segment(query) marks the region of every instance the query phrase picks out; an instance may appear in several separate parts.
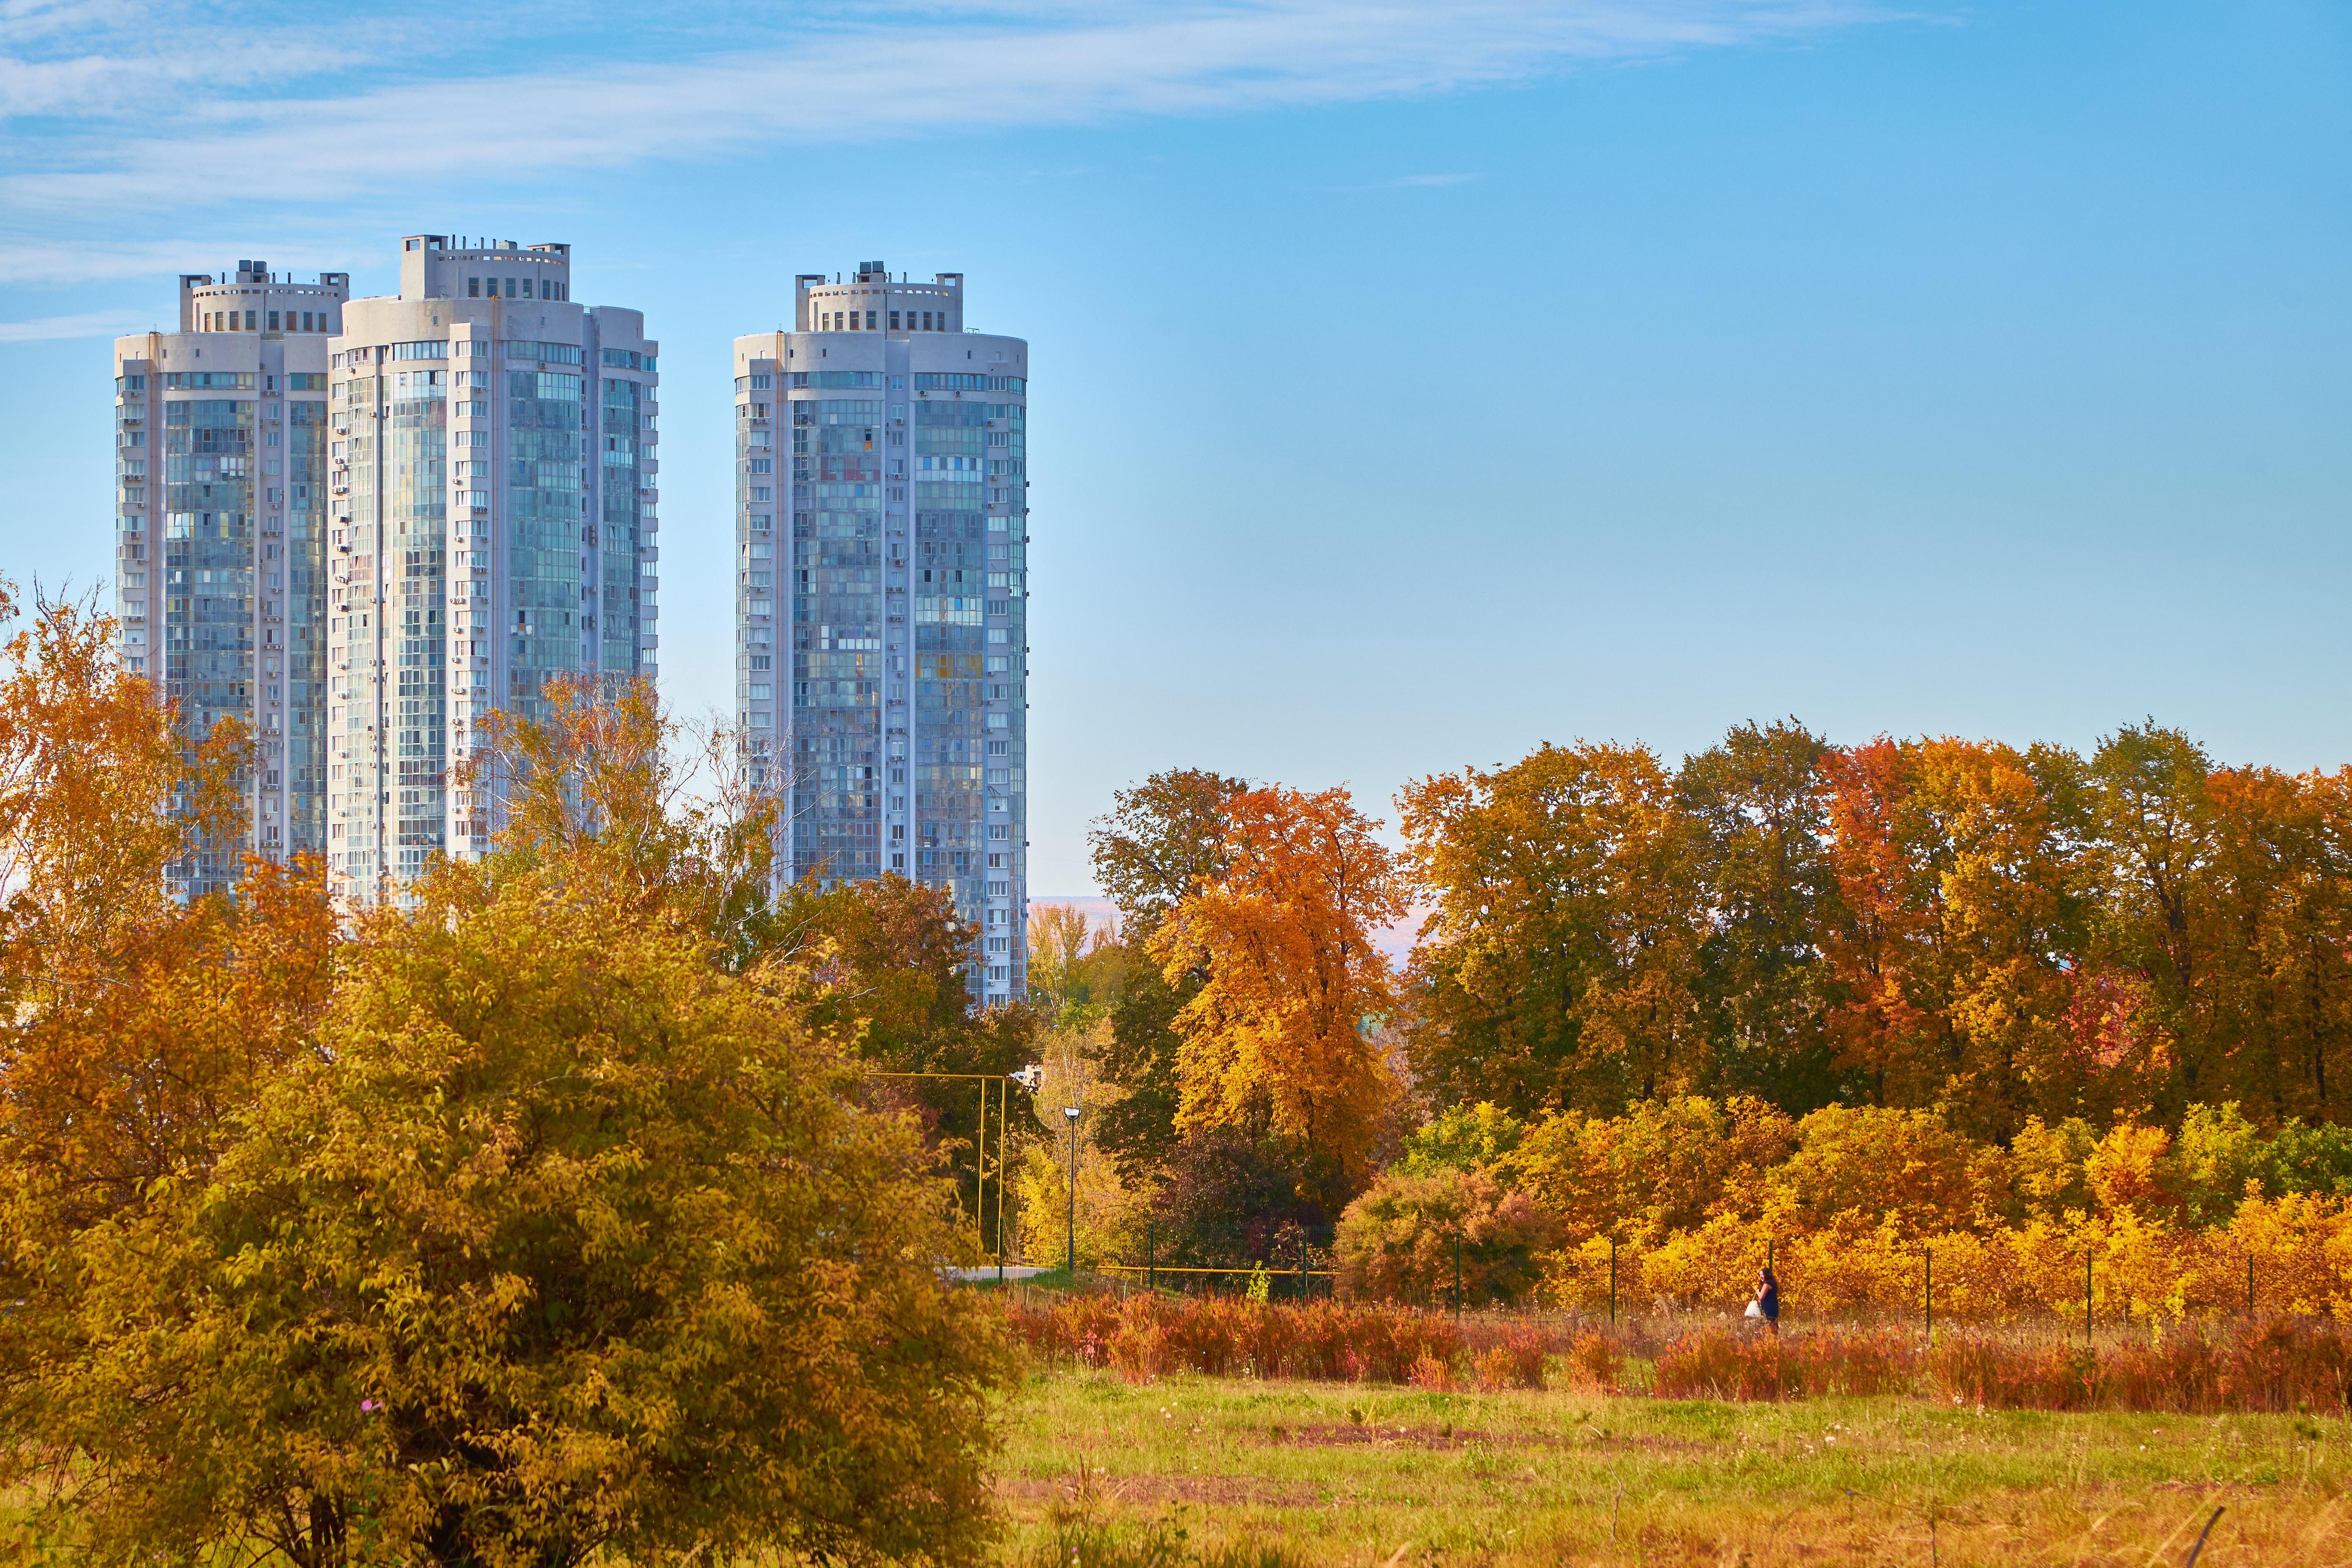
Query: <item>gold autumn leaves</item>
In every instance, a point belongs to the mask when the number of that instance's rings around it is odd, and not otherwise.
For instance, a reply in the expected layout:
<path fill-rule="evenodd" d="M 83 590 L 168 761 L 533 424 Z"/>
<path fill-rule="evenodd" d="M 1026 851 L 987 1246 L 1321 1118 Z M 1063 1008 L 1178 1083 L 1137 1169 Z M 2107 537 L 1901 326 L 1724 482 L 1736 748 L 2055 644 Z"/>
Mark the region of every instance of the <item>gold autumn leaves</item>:
<path fill-rule="evenodd" d="M 1402 849 L 1391 851 L 1347 795 L 1211 780 L 1175 809 L 1169 773 L 1121 800 L 1150 804 L 1163 831 L 1117 841 L 1145 866 L 1135 885 L 1184 889 L 1161 910 L 1130 889 L 1131 920 L 1171 986 L 1196 986 L 1177 1016 L 1180 1131 L 1226 1124 L 1310 1144 L 1361 1191 L 1401 1095 L 1438 1106 L 1491 1102 L 1517 1114 L 1620 1114 L 1630 1102 L 1751 1094 L 1796 1114 L 1835 1103 L 1931 1111 L 1959 1134 L 2005 1146 L 2033 1125 L 2179 1121 L 2191 1104 L 2240 1101 L 2267 1123 L 2340 1118 L 2352 1022 L 2352 775 L 2218 766 L 2184 735 L 2152 726 L 2125 727 L 2089 753 L 1943 738 L 1832 747 L 1791 722 L 1744 726 L 1673 770 L 1643 747 L 1547 744 L 1515 764 L 1426 777 L 1401 793 Z M 1412 907 L 1424 911 L 1417 951 L 1400 974 L 1372 940 Z M 1105 863 L 1097 867 L 1118 897 L 1123 866 Z"/>
<path fill-rule="evenodd" d="M 248 864 L 236 893 L 174 902 L 165 875 L 205 835 L 229 834 L 243 739 L 226 728 L 188 752 L 152 689 L 114 665 L 104 619 L 46 602 L 0 655 L 0 1472 L 26 1539 L 99 1564 L 271 1551 L 301 1568 L 428 1561 L 523 1568 L 592 1557 L 976 1561 L 992 1533 L 990 1404 L 1012 1373 L 997 1313 L 938 1272 L 971 1244 L 918 1119 L 867 1110 L 869 1020 L 905 1020 L 902 992 L 877 1000 L 844 912 L 823 898 L 767 899 L 772 801 L 687 797 L 648 686 L 553 688 L 545 723 L 501 721 L 489 764 L 457 787 L 499 786 L 505 830 L 487 862 L 437 866 L 394 903 L 339 910 L 316 864 Z"/>

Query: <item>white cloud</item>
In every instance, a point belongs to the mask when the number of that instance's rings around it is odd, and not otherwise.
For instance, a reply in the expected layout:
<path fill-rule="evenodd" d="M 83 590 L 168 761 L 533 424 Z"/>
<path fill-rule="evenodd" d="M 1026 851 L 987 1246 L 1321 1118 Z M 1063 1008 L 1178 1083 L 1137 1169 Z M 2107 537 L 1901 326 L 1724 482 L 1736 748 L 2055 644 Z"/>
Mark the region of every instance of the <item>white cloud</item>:
<path fill-rule="evenodd" d="M 0 99 L 93 106 L 79 132 L 17 140 L 0 198 L 20 234 L 135 210 L 146 214 L 217 199 L 222 171 L 267 166 L 274 188 L 310 200 L 422 186 L 483 168 L 484 111 L 530 134 L 499 136 L 495 164 L 504 176 L 740 153 L 782 142 L 870 141 L 947 130 L 1055 125 L 1154 115 L 1199 116 L 1449 91 L 1529 78 L 1571 65 L 1800 36 L 1878 14 L 1872 0 L 1175 0 L 1081 5 L 1040 0 L 987 5 L 948 4 L 888 20 L 800 12 L 786 30 L 768 23 L 754 45 L 677 58 L 386 79 L 381 71 L 337 93 L 336 46 L 318 28 L 268 29 L 277 56 L 225 84 L 165 59 L 66 55 L 31 67 L 0 58 Z M 100 123 L 104 105 L 139 102 L 166 79 L 175 85 L 171 111 Z M 247 90 L 265 75 L 300 96 Z M 1438 184 L 1469 176 L 1427 175 L 1399 183 Z M 731 37 L 743 28 L 724 15 L 713 21 Z"/>
<path fill-rule="evenodd" d="M 20 321 L 0 321 L 0 343 L 116 336 L 145 331 L 158 324 L 118 310 L 72 315 L 63 315 Z"/>

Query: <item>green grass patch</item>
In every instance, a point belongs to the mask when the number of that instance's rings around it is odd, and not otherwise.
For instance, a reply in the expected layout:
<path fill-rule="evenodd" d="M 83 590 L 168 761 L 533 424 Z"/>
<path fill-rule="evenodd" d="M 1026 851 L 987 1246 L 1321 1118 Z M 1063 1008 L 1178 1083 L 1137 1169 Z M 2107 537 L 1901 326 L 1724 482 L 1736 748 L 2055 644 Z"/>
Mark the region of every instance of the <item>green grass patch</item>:
<path fill-rule="evenodd" d="M 2352 1425 L 2338 1417 L 2000 1412 L 1917 1396 L 1830 1397 L 1752 1405 L 1544 1391 L 1481 1393 L 1172 1375 L 1137 1385 L 1101 1371 L 1036 1373 L 1011 1405 L 1001 1489 L 1013 1526 L 1007 1552 L 1013 1562 L 1119 1564 L 1750 1563 L 2179 1563 L 2216 1505 L 2227 1508 L 2200 1566 L 2338 1561 L 2351 1549 Z"/>

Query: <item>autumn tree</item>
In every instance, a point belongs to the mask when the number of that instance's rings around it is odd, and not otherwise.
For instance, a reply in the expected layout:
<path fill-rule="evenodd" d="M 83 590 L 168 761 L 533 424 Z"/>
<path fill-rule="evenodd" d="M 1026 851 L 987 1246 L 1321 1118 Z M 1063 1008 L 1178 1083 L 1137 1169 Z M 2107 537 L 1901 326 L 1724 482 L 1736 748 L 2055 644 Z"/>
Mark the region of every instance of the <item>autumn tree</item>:
<path fill-rule="evenodd" d="M 69 1258 L 89 1227 L 141 1205 L 149 1183 L 211 1166 L 234 1113 L 269 1075 L 312 1048 L 308 1034 L 327 996 L 335 931 L 315 865 L 253 865 L 236 891 L 175 901 L 166 890 L 173 870 L 202 843 L 229 837 L 242 812 L 235 784 L 246 738 L 228 722 L 193 742 L 147 680 L 123 672 L 112 656 L 113 623 L 75 602 L 42 597 L 0 648 L 0 1204 L 5 1204 L 4 1268 L 16 1309 L 0 1319 L 0 1374 L 26 1397 L 50 1309 L 69 1307 L 74 1277 Z M 0 582 L 0 625 L 16 616 L 13 590 Z"/>
<path fill-rule="evenodd" d="M 1674 779 L 1651 752 L 1639 747 L 1547 745 L 1509 767 L 1432 776 L 1400 795 L 1411 865 L 1433 904 L 1412 962 L 1412 1061 L 1424 1089 L 1446 1104 L 1487 1100 L 1521 1115 L 1564 1108 L 1614 1110 L 1630 1100 L 1706 1088 L 1714 1069 L 1695 989 L 1705 928 L 1694 860 L 1698 837 L 1675 798 Z"/>
<path fill-rule="evenodd" d="M 246 737 L 230 722 L 192 738 L 147 680 L 123 672 L 112 656 L 113 624 L 79 604 L 41 597 L 0 657 L 0 1484 L 23 1485 L 69 1511 L 92 1496 L 77 1440 L 89 1374 L 123 1343 L 101 1283 L 127 1240 L 155 1225 L 162 1193 L 210 1179 L 241 1134 L 240 1120 L 271 1079 L 318 1057 L 314 1030 L 331 989 L 338 935 L 316 863 L 249 863 L 234 889 L 176 901 L 166 891 L 174 873 L 205 845 L 233 840 L 242 811 L 236 786 Z M 16 616 L 13 591 L 0 583 L 0 623 Z"/>
<path fill-rule="evenodd" d="M 1091 826 L 1089 839 L 1095 878 L 1119 911 L 1119 948 L 1142 962 L 1122 963 L 1110 1033 L 1098 1066 L 1123 1094 L 1105 1113 L 1095 1136 L 1131 1181 L 1144 1182 L 1164 1169 L 1178 1149 L 1178 1015 L 1206 981 L 1203 973 L 1187 970 L 1171 980 L 1146 951 L 1150 934 L 1179 903 L 1222 872 L 1227 853 L 1231 803 L 1247 789 L 1246 782 L 1204 770 L 1174 768 L 1115 795 L 1112 810 Z"/>
<path fill-rule="evenodd" d="M 542 872 L 562 878 L 576 897 L 691 926 L 711 940 L 721 961 L 740 970 L 807 943 L 814 932 L 772 896 L 774 843 L 782 802 L 775 795 L 750 787 L 735 762 L 739 737 L 720 729 L 695 734 L 662 711 L 651 679 L 568 676 L 549 680 L 542 691 L 543 721 L 496 709 L 481 717 L 475 752 L 453 770 L 453 788 L 489 839 L 492 873 L 502 879 Z"/>
<path fill-rule="evenodd" d="M 1696 1095 L 1639 1100 L 1613 1118 L 1571 1110 L 1550 1116 L 1528 1128 L 1515 1146 L 1494 1163 L 1497 1182 L 1530 1192 L 1576 1236 L 1609 1235 L 1628 1241 L 1654 1243 L 1676 1230 L 1694 1228 L 1718 1214 L 1751 1216 L 1762 1212 L 1769 1199 L 1769 1176 L 1794 1148 L 1794 1123 L 1775 1107 L 1748 1096 L 1719 1101 Z"/>
<path fill-rule="evenodd" d="M 604 1550 L 643 1563 L 766 1550 L 825 1560 L 971 1561 L 989 1536 L 987 1401 L 1007 1370 L 993 1316 L 939 1278 L 961 1227 L 917 1120 L 863 1110 L 857 1022 L 837 1002 L 832 936 L 786 943 L 758 935 L 759 894 L 732 899 L 756 853 L 724 810 L 681 812 L 649 701 L 551 703 L 552 735 L 509 731 L 510 754 L 531 760 L 499 781 L 509 839 L 485 863 L 442 865 L 413 888 L 415 907 L 365 912 L 341 950 L 326 1011 L 231 1105 L 200 1154 L 163 1160 L 123 1203 L 65 1237 L 27 1235 L 22 1182 L 12 1187 L 10 1259 L 30 1306 L 0 1322 L 12 1463 L 53 1479 L 30 1523 L 95 1563 L 263 1550 L 309 1568 L 363 1560 L 557 1568 Z M 215 1026 L 244 986 L 275 999 L 278 987 L 227 973 L 171 994 L 170 1018 L 192 1034 Z"/>
<path fill-rule="evenodd" d="M 1695 831 L 1694 874 L 1704 912 L 1694 990 L 1716 1081 L 1727 1092 L 1754 1094 L 1799 1113 L 1832 1101 L 1850 1086 L 1838 1068 L 1828 1020 L 1838 996 L 1826 960 L 1826 950 L 1846 918 L 1829 850 L 1830 788 L 1826 768 L 1833 749 L 1792 719 L 1735 727 L 1717 746 L 1686 758 L 1675 782 L 1675 801 Z"/>
<path fill-rule="evenodd" d="M 1313 794 L 1271 785 L 1230 796 L 1221 868 L 1167 913 L 1144 942 L 1171 986 L 1196 973 L 1206 977 L 1176 1016 L 1179 1131 L 1225 1128 L 1285 1139 L 1317 1157 L 1322 1194 L 1333 1208 L 1370 1180 L 1371 1151 L 1397 1085 L 1370 1027 L 1397 1008 L 1389 963 L 1372 941 L 1374 931 L 1402 917 L 1406 889 L 1393 857 L 1342 788 Z"/>
<path fill-rule="evenodd" d="M 2083 764 L 2074 754 L 2053 747 L 2016 748 L 1950 739 L 1877 742 L 1840 753 L 1831 763 L 1832 859 L 1849 921 L 1831 944 L 1830 965 L 1843 992 L 1832 1023 L 1843 1065 L 1854 1070 L 1872 1102 L 1904 1109 L 1939 1107 L 1975 1136 L 2006 1139 L 2032 1114 L 2050 1118 L 2110 1109 L 2130 1099 L 2147 1063 L 2145 1042 L 2126 1034 L 2108 1046 L 2067 1025 L 2082 975 L 2096 879 L 2086 847 L 2088 820 Z"/>
<path fill-rule="evenodd" d="M 1098 926 L 1076 904 L 1046 904 L 1034 906 L 1028 928 L 1028 973 L 1032 996 L 1049 1017 L 1064 1023 L 1076 1021 L 1064 1016 L 1072 1009 L 1107 1015 L 1116 1008 L 1123 994 L 1131 966 L 1128 946 L 1119 939 L 1115 923 Z"/>
<path fill-rule="evenodd" d="M 1808 1228 L 1825 1228 L 1843 1215 L 1874 1226 L 1890 1219 L 1912 1235 L 1996 1224 L 2011 1195 L 2011 1171 L 2001 1151 L 1969 1138 L 1932 1111 L 1864 1106 L 1829 1106 L 1808 1114 L 1796 1126 L 1797 1147 L 1772 1173 L 1771 1185 L 1786 1202 L 1786 1210 Z"/>

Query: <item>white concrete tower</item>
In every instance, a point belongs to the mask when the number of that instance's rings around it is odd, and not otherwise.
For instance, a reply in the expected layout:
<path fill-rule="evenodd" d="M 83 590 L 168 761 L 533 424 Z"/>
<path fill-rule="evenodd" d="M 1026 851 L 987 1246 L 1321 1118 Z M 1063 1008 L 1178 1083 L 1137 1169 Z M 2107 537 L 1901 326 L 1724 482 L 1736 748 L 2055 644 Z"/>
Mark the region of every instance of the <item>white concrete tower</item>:
<path fill-rule="evenodd" d="M 328 842 L 331 884 L 361 901 L 394 896 L 437 854 L 475 856 L 487 847 L 490 804 L 449 788 L 448 768 L 467 756 L 483 714 L 500 707 L 536 716 L 549 679 L 583 672 L 625 678 L 656 673 L 656 344 L 646 339 L 641 311 L 572 303 L 569 247 L 419 235 L 404 239 L 400 295 L 350 300 L 331 347 Z"/>
<path fill-rule="evenodd" d="M 783 865 L 794 879 L 861 879 L 893 872 L 952 892 L 959 913 L 980 932 L 970 979 L 975 997 L 992 1005 L 1025 994 L 1026 848 L 1026 342 L 965 330 L 962 275 L 911 282 L 872 261 L 845 278 L 798 277 L 793 329 L 738 338 L 734 356 L 737 426 L 737 711 L 750 743 L 751 781 L 789 797 Z"/>
<path fill-rule="evenodd" d="M 248 849 L 276 859 L 325 850 L 325 589 L 322 546 L 326 496 L 328 346 L 348 294 L 348 275 L 325 272 L 304 283 L 257 260 L 240 260 L 233 272 L 181 276 L 179 328 L 115 340 L 119 649 L 126 669 L 154 680 L 161 696 L 178 704 L 186 731 L 202 736 L 224 717 L 242 720 L 253 742 L 244 784 L 250 812 L 241 841 L 208 845 L 173 870 L 173 890 L 184 897 L 228 888 Z"/>

